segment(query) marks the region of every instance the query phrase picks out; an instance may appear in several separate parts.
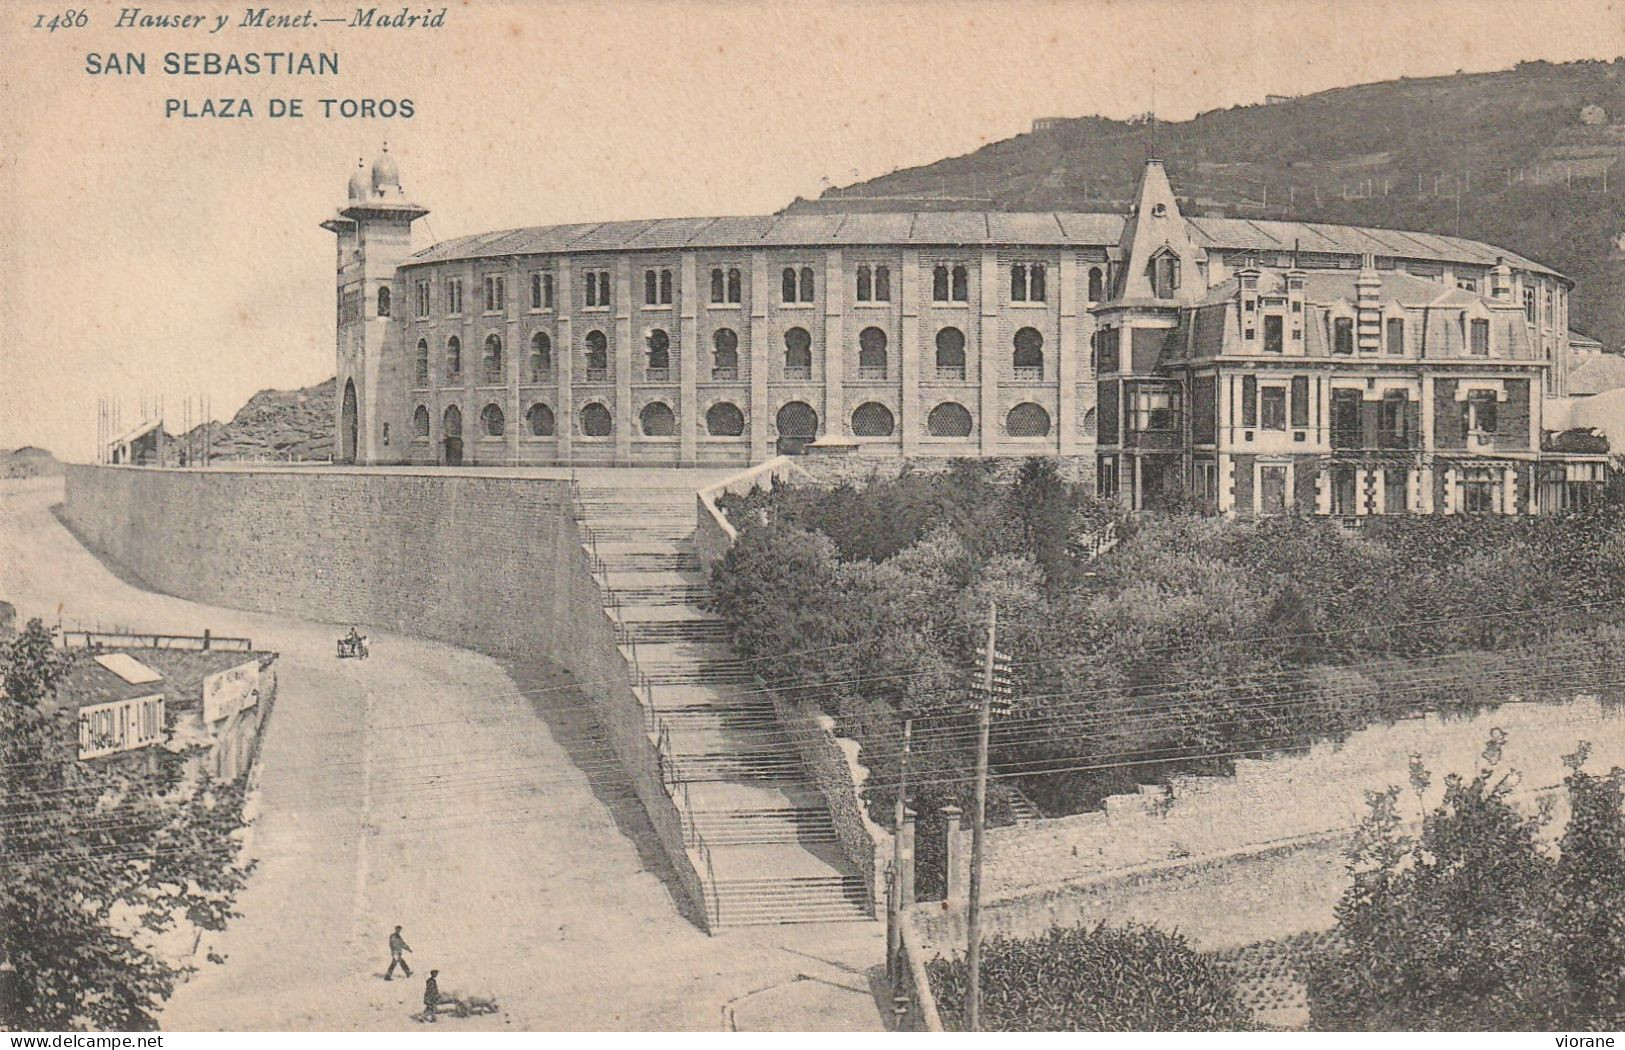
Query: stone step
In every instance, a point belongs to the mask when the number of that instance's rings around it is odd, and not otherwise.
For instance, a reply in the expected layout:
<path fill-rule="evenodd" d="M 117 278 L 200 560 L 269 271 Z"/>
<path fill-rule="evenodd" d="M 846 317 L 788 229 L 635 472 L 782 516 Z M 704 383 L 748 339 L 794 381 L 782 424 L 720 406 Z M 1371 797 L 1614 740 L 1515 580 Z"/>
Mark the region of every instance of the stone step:
<path fill-rule="evenodd" d="M 792 842 L 836 842 L 835 830 L 827 808 L 787 808 L 771 810 L 739 811 L 695 811 L 688 815 L 689 822 L 709 845 Z"/>
<path fill-rule="evenodd" d="M 617 635 L 621 644 L 652 642 L 688 641 L 693 642 L 727 642 L 729 638 L 726 624 L 720 620 L 704 619 L 665 621 L 646 621 L 630 620 L 617 623 Z"/>
<path fill-rule="evenodd" d="M 698 559 L 693 553 L 679 552 L 611 552 L 600 549 L 599 554 L 599 567 L 606 572 L 639 572 L 678 571 L 697 572 L 701 569 Z"/>
<path fill-rule="evenodd" d="M 719 880 L 711 886 L 711 898 L 706 904 L 714 927 L 817 922 L 872 921 L 864 880 L 857 876 L 830 877 L 794 877 L 747 880 Z"/>
<path fill-rule="evenodd" d="M 702 584 L 674 584 L 663 586 L 615 586 L 612 581 L 611 588 L 616 599 L 622 606 L 636 608 L 695 607 L 709 595 L 709 588 Z"/>
<path fill-rule="evenodd" d="M 679 753 L 673 756 L 671 766 L 673 776 L 680 781 L 753 780 L 803 780 L 805 775 L 797 755 L 786 741 L 781 748 L 769 750 L 738 750 L 733 752 Z"/>

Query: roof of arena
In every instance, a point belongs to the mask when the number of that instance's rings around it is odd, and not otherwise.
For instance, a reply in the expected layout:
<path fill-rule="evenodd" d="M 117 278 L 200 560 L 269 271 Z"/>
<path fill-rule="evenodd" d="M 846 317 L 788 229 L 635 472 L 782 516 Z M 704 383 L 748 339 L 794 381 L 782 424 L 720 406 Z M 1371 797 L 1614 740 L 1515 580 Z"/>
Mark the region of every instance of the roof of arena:
<path fill-rule="evenodd" d="M 414 255 L 408 265 L 506 256 L 592 252 L 895 245 L 918 246 L 998 245 L 1100 247 L 1118 244 L 1126 217 L 1117 213 L 976 211 L 962 212 L 832 213 L 618 221 L 530 227 L 489 232 L 445 240 Z M 1359 255 L 1368 253 L 1392 258 L 1494 266 L 1500 258 L 1515 268 L 1558 276 L 1557 271 L 1510 251 L 1481 242 L 1438 234 L 1311 222 L 1204 217 L 1186 218 L 1193 243 L 1207 249 Z"/>

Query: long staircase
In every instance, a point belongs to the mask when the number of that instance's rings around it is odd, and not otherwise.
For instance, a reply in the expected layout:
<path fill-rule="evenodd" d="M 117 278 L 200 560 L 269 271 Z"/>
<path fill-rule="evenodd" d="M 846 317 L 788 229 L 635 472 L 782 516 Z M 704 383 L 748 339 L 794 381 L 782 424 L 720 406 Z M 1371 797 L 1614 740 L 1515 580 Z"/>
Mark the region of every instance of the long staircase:
<path fill-rule="evenodd" d="M 724 622 L 700 608 L 708 589 L 692 545 L 697 490 L 712 479 L 701 471 L 606 469 L 580 473 L 572 482 L 573 502 L 605 604 L 642 694 L 649 729 L 659 748 L 667 789 L 683 818 L 690 859 L 705 885 L 707 920 L 711 928 L 757 924 L 871 920 L 873 908 L 866 883 L 841 852 L 825 802 L 802 768 L 795 748 L 778 723 L 771 700 L 759 690 L 753 670 L 731 651 Z"/>

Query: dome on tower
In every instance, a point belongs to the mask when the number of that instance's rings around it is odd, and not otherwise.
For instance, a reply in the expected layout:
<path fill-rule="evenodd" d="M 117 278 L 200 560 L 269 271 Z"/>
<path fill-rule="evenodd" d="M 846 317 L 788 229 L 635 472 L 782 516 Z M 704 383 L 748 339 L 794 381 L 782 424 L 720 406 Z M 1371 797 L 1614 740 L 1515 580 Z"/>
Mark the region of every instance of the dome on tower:
<path fill-rule="evenodd" d="M 398 194 L 401 190 L 398 166 L 389 154 L 387 141 L 383 146 L 383 151 L 372 166 L 372 190 L 375 195 L 381 195 L 392 190 Z"/>
<path fill-rule="evenodd" d="M 363 202 L 367 200 L 369 192 L 364 158 L 358 158 L 357 168 L 350 178 L 348 185 L 348 197 L 351 202 Z"/>

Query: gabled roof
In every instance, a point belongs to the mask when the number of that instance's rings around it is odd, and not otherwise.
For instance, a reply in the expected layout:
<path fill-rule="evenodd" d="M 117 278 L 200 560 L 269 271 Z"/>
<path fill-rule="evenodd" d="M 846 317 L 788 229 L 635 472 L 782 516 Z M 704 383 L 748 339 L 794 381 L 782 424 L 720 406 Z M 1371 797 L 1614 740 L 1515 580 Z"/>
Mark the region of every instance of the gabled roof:
<path fill-rule="evenodd" d="M 1567 379 L 1568 392 L 1572 396 L 1590 396 L 1625 387 L 1625 355 L 1596 353 L 1572 357 Z"/>

